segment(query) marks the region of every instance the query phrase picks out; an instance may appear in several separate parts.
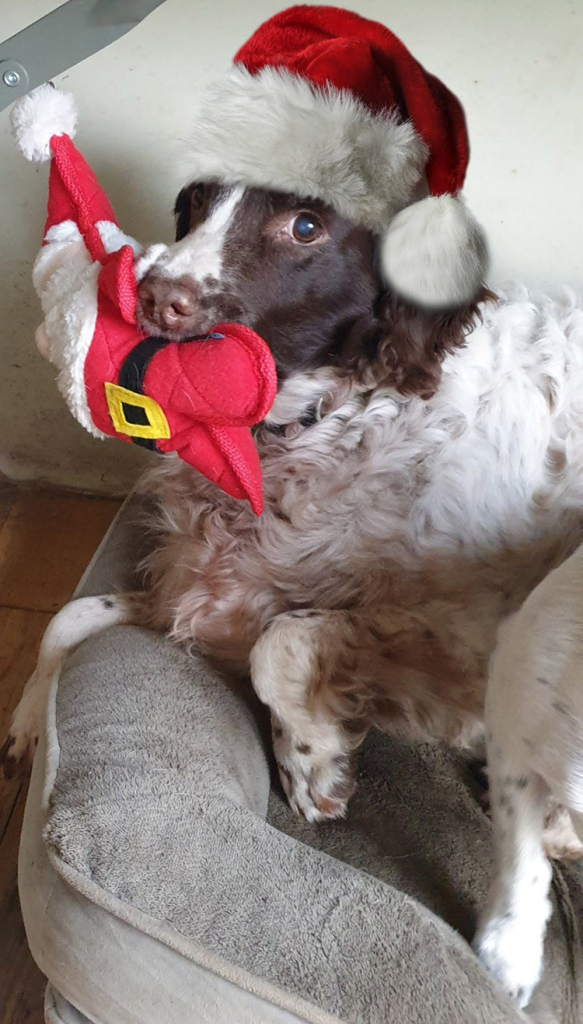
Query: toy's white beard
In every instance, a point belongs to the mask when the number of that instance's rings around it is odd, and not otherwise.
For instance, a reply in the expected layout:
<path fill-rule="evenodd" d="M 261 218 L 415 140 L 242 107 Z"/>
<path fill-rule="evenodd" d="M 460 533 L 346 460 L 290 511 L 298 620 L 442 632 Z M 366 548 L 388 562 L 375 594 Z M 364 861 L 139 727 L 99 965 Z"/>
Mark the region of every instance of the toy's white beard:
<path fill-rule="evenodd" d="M 37 344 L 41 352 L 58 370 L 57 384 L 73 416 L 96 437 L 105 437 L 93 424 L 87 402 L 84 375 L 85 360 L 94 334 L 97 312 L 97 286 L 100 264 L 92 262 L 78 228 L 74 221 L 65 221 L 51 228 L 46 237 L 46 243 L 40 251 L 33 269 L 33 283 L 41 301 L 45 319 L 36 336 Z"/>
<path fill-rule="evenodd" d="M 98 304 L 98 279 L 102 264 L 92 261 L 77 225 L 71 219 L 52 226 L 47 233 L 44 244 L 37 257 L 33 271 L 33 282 L 42 304 L 45 319 L 36 332 L 36 342 L 40 352 L 58 369 L 58 386 L 71 412 L 80 423 L 96 437 L 103 438 L 107 436 L 95 427 L 87 402 L 84 373 L 86 357 L 94 336 Z M 104 221 L 97 224 L 105 248 L 108 253 L 117 251 L 129 243 L 137 256 L 141 251 L 139 244 L 121 231 L 117 225 Z"/>

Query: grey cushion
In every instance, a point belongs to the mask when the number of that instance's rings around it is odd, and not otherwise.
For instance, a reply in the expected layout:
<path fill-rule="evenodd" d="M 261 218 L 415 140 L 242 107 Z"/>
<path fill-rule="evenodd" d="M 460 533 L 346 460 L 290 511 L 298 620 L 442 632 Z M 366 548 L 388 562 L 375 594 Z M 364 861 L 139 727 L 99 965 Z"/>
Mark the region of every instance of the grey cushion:
<path fill-rule="evenodd" d="M 21 847 L 20 893 L 31 950 L 49 979 L 45 1014 L 50 1024 L 230 1024 L 290 1024 L 295 1021 L 385 1024 L 511 1024 L 525 1019 L 483 971 L 467 945 L 487 883 L 491 853 L 490 824 L 477 803 L 471 773 L 463 758 L 438 748 L 408 746 L 373 733 L 363 748 L 357 791 L 345 822 L 311 827 L 292 816 L 272 775 L 264 712 L 250 693 L 160 637 L 136 627 L 118 627 L 84 643 L 71 657 L 49 703 L 46 733 L 36 758 Z M 86 594 L 130 586 L 141 538 L 131 502 L 107 538 L 82 585 Z M 573 1010 L 574 993 L 561 917 L 555 912 L 547 944 L 547 972 L 531 1009 L 534 1019 L 552 1024 Z M 575 913 L 583 909 L 583 874 L 577 865 L 562 869 Z"/>

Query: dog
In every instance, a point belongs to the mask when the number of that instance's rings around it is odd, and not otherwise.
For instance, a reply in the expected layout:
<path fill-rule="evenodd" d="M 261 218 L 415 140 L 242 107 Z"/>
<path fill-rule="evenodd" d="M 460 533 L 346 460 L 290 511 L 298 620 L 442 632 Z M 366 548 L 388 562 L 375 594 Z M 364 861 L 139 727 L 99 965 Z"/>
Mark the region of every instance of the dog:
<path fill-rule="evenodd" d="M 144 594 L 83 598 L 59 612 L 45 635 L 37 668 L 16 712 L 3 760 L 9 765 L 34 745 L 48 685 L 71 647 L 111 624 L 134 621 L 159 630 L 245 677 L 271 711 L 274 751 L 282 783 L 292 808 L 312 822 L 342 816 L 354 787 L 354 755 L 371 725 L 413 739 L 433 739 L 470 747 L 482 738 L 490 661 L 501 625 L 519 611 L 540 583 L 576 550 L 583 536 L 583 310 L 570 298 L 562 304 L 530 297 L 525 291 L 497 298 L 485 289 L 477 302 L 447 314 L 409 307 L 383 284 L 377 268 L 375 236 L 322 204 L 259 188 L 193 182 L 177 196 L 177 242 L 147 250 L 139 262 L 139 314 L 143 330 L 176 339 L 202 333 L 219 320 L 237 320 L 262 334 L 274 356 L 280 381 L 274 406 L 254 435 L 262 460 L 266 508 L 261 520 L 169 455 L 142 485 L 156 500 L 149 524 L 157 539 L 147 563 L 148 586 Z M 522 973 L 520 956 L 511 950 L 502 968 L 507 933 L 494 927 L 500 901 L 495 900 L 476 941 L 481 956 L 521 1004 L 532 990 L 532 961 Z M 489 742 L 495 824 L 500 818 L 499 774 L 508 771 Z M 530 763 L 507 769 L 516 775 L 516 798 L 523 800 L 530 789 L 521 785 Z M 494 659 L 492 687 L 501 672 Z"/>
<path fill-rule="evenodd" d="M 255 437 L 263 457 L 272 532 L 277 523 L 273 567 L 257 561 L 258 578 L 235 599 L 236 576 L 217 562 L 215 579 L 196 553 L 198 572 L 206 576 L 205 631 L 197 630 L 196 645 L 233 671 L 248 672 L 251 649 L 266 624 L 289 607 L 303 615 L 311 611 L 315 566 L 300 582 L 298 595 L 274 594 L 270 582 L 281 570 L 293 588 L 294 569 L 277 564 L 288 556 L 277 533 L 296 534 L 294 522 L 311 500 L 310 489 L 334 453 L 334 435 L 353 418 L 357 427 L 346 485 L 351 490 L 362 456 L 360 435 L 366 426 L 370 397 L 381 396 L 381 417 L 389 394 L 391 419 L 407 394 L 427 399 L 437 390 L 444 354 L 464 345 L 466 333 L 480 314 L 477 303 L 450 314 L 432 314 L 399 302 L 381 282 L 376 263 L 375 239 L 369 230 L 356 226 L 325 205 L 266 190 L 194 182 L 180 192 L 175 203 L 176 244 L 150 247 L 138 262 L 139 295 L 138 316 L 143 331 L 173 340 L 204 333 L 219 320 L 237 320 L 255 329 L 268 342 L 276 363 L 280 389 L 274 406 Z M 167 546 L 160 537 L 149 565 L 151 598 L 115 596 L 73 604 L 79 614 L 56 616 L 42 645 L 39 664 L 46 679 L 57 668 L 64 653 L 89 631 L 136 618 L 164 630 L 182 642 L 193 642 L 182 619 L 197 612 L 185 606 L 174 622 L 166 609 L 185 588 L 166 573 Z M 144 487 L 160 497 L 158 515 L 148 526 L 164 533 L 165 515 L 175 516 L 174 504 L 183 485 L 198 492 L 189 509 L 226 515 L 244 548 L 252 537 L 261 544 L 261 531 L 247 507 L 223 502 L 220 494 L 197 475 L 181 477 L 182 465 L 170 458 L 144 481 Z M 364 579 L 370 580 L 370 554 L 362 551 L 359 576 L 350 560 L 330 574 L 334 560 L 325 552 L 329 539 L 324 535 L 319 559 L 328 574 L 316 606 L 358 605 Z M 36 717 L 28 707 L 27 687 L 12 734 L 11 757 L 20 758 L 33 739 L 37 729 L 24 727 L 24 719 Z M 222 627 L 215 617 L 222 599 L 229 618 Z M 321 815 L 315 805 L 301 809 L 316 820 Z M 379 597 L 385 589 L 384 572 L 377 573 Z M 288 511 L 290 496 L 299 509 Z M 284 475 L 279 478 L 282 455 Z"/>

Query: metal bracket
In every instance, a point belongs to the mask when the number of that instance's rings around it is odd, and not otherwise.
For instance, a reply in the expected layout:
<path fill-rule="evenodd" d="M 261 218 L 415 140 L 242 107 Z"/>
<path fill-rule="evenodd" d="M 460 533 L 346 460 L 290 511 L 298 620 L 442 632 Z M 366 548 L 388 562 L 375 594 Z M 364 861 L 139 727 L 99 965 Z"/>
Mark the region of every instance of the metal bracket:
<path fill-rule="evenodd" d="M 68 0 L 56 9 L 12 37 L 0 44 L 0 111 L 31 89 L 68 69 L 122 36 L 138 24 L 150 13 L 162 4 L 165 0 Z"/>
<path fill-rule="evenodd" d="M 16 91 L 11 93 L 15 98 L 27 90 L 29 86 L 29 77 L 26 69 L 18 60 L 5 60 L 0 62 L 0 78 L 2 82 L 2 86 Z"/>

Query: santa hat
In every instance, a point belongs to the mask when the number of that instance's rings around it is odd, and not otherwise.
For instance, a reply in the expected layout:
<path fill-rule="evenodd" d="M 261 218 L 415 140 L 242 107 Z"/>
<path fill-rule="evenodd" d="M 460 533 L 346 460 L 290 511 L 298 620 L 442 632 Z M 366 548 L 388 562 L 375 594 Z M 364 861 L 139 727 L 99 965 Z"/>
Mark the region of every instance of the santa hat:
<path fill-rule="evenodd" d="M 459 197 L 470 156 L 464 113 L 459 101 L 437 78 L 426 72 L 394 34 L 380 24 L 339 8 L 301 5 L 282 11 L 263 24 L 236 54 L 233 67 L 222 80 L 207 89 L 192 135 L 188 171 L 192 177 L 267 188 L 324 201 L 344 216 L 380 235 L 380 268 L 391 288 L 408 300 L 430 307 L 454 307 L 472 300 L 479 289 L 488 264 L 484 233 Z"/>
<path fill-rule="evenodd" d="M 28 160 L 42 162 L 51 159 L 46 222 L 44 232 L 45 241 L 55 240 L 75 230 L 83 240 L 91 258 L 101 263 L 105 262 L 107 255 L 129 244 L 136 253 L 142 249 L 135 241 L 121 231 L 110 203 L 89 165 L 71 141 L 75 135 L 78 116 L 73 94 L 56 90 L 51 84 L 44 84 L 21 98 L 13 108 L 11 115 L 12 126 L 17 146 Z"/>

